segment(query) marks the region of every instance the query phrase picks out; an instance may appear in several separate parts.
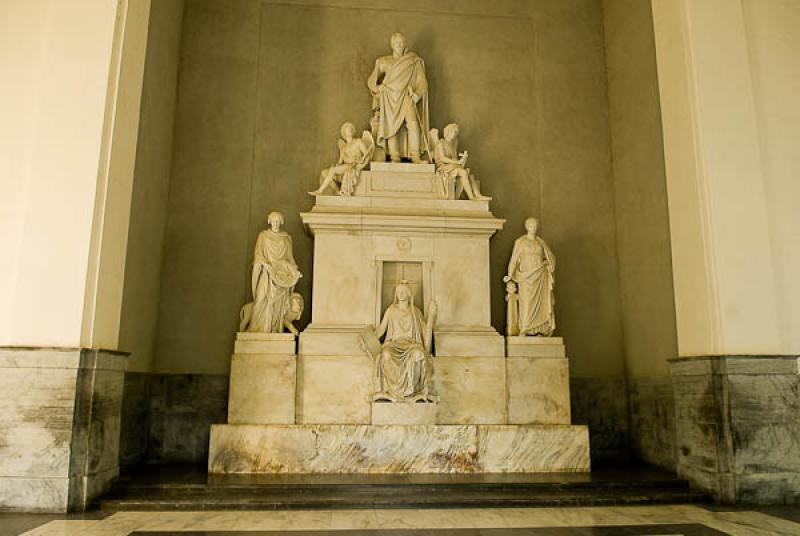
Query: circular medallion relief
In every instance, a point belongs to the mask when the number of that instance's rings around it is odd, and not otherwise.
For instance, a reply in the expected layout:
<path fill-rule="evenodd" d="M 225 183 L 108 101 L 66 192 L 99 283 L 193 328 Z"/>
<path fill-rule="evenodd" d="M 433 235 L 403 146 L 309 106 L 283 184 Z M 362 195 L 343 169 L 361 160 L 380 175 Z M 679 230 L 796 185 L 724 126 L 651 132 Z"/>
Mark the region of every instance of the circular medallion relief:
<path fill-rule="evenodd" d="M 412 243 L 410 239 L 405 237 L 398 239 L 396 244 L 399 251 L 404 252 L 410 251 L 412 247 Z"/>

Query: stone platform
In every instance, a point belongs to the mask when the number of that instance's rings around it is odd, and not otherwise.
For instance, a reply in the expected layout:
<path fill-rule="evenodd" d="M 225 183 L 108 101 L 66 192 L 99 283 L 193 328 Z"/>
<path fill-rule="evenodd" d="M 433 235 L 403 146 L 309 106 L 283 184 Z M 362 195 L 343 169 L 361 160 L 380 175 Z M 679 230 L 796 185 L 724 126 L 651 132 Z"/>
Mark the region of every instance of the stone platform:
<path fill-rule="evenodd" d="M 479 425 L 213 425 L 211 432 L 211 450 L 208 469 L 210 473 L 360 474 L 365 473 L 499 473 L 584 472 L 590 469 L 588 430 L 586 426 Z"/>

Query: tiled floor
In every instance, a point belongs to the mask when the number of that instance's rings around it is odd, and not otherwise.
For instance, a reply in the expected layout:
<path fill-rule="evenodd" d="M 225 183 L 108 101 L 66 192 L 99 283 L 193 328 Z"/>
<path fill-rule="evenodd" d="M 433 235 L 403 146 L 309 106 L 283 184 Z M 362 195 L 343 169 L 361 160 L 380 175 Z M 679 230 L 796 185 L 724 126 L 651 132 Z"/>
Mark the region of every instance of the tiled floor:
<path fill-rule="evenodd" d="M 432 536 L 499 536 L 660 535 L 702 536 L 720 534 L 751 536 L 774 535 L 800 535 L 798 508 L 784 508 L 774 514 L 751 510 L 736 510 L 684 505 L 669 506 L 637 506 L 569 508 L 406 510 L 381 510 L 198 512 L 120 512 L 103 519 L 54 519 L 0 513 L 0 536 L 165 536 L 173 534 L 183 536 L 250 536 L 283 534 L 323 536 L 330 536 L 331 531 L 354 531 L 361 536 L 373 535 L 398 536 L 421 534 Z M 29 530 L 31 522 L 40 526 Z"/>

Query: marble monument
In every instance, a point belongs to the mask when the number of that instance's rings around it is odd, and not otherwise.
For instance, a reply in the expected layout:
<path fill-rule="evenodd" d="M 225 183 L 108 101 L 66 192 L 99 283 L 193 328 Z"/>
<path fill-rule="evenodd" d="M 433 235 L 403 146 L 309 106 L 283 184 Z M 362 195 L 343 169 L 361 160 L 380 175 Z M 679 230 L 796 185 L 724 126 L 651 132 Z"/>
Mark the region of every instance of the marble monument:
<path fill-rule="evenodd" d="M 291 254 L 291 241 L 270 216 L 270 229 L 259 236 L 253 268 L 253 306 L 236 340 L 232 364 L 228 423 L 212 426 L 209 465 L 211 473 L 575 472 L 589 470 L 588 428 L 570 424 L 569 367 L 563 340 L 554 335 L 553 293 L 554 256 L 537 234 L 536 220 L 526 222 L 527 235 L 517 240 L 507 276 L 510 329 L 506 338 L 493 329 L 490 314 L 490 239 L 505 223 L 490 212 L 490 200 L 466 165 L 468 154 L 458 152 L 458 126 L 447 125 L 442 139 L 428 128 L 428 87 L 423 60 L 408 50 L 402 34 L 391 37 L 392 55 L 379 58 L 367 83 L 373 96 L 372 130 L 357 138 L 352 124 L 342 125 L 339 162 L 322 173 L 312 209 L 299 215 L 314 241 L 311 323 L 296 338 L 286 315 L 299 316 L 293 288 L 300 276 Z M 371 138 L 381 150 L 371 155 Z"/>

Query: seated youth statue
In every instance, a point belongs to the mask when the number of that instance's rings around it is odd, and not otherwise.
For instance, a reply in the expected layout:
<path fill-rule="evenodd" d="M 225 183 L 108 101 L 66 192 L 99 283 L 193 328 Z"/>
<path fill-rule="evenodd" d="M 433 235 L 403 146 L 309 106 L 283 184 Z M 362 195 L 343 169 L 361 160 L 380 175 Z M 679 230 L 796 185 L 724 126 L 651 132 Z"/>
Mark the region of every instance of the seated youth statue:
<path fill-rule="evenodd" d="M 283 215 L 277 212 L 273 212 L 268 215 L 269 229 L 262 231 L 258 236 L 255 247 L 252 274 L 252 283 L 253 303 L 247 328 L 248 332 L 273 333 L 283 333 L 285 326 L 285 320 L 291 305 L 290 300 L 297 282 L 302 276 L 293 257 L 291 236 L 280 229 L 284 222 Z"/>
<path fill-rule="evenodd" d="M 394 300 L 385 313 L 377 331 L 361 335 L 364 349 L 376 359 L 375 378 L 375 394 L 373 400 L 377 402 L 436 402 L 433 386 L 433 370 L 431 353 L 433 329 L 437 312 L 435 301 L 431 301 L 426 319 L 421 310 L 414 305 L 411 289 L 404 281 L 396 286 Z M 385 333 L 385 338 L 382 346 L 377 342 Z"/>
<path fill-rule="evenodd" d="M 342 138 L 338 140 L 339 152 L 339 159 L 336 164 L 322 171 L 320 179 L 320 185 L 318 189 L 308 193 L 312 195 L 320 195 L 329 188 L 342 196 L 351 196 L 354 192 L 362 171 L 370 161 L 375 149 L 375 143 L 370 131 L 364 131 L 361 138 L 355 138 L 356 128 L 352 123 L 347 122 L 342 125 L 340 132 Z"/>
<path fill-rule="evenodd" d="M 433 152 L 433 160 L 435 164 L 438 181 L 438 189 L 439 197 L 443 199 L 459 199 L 461 191 L 465 192 L 469 200 L 491 200 L 491 197 L 481 195 L 477 182 L 466 165 L 469 152 L 457 153 L 459 128 L 457 124 L 451 123 L 444 128 L 444 137 L 439 140 L 438 129 L 431 129 L 429 136 L 429 144 Z"/>

